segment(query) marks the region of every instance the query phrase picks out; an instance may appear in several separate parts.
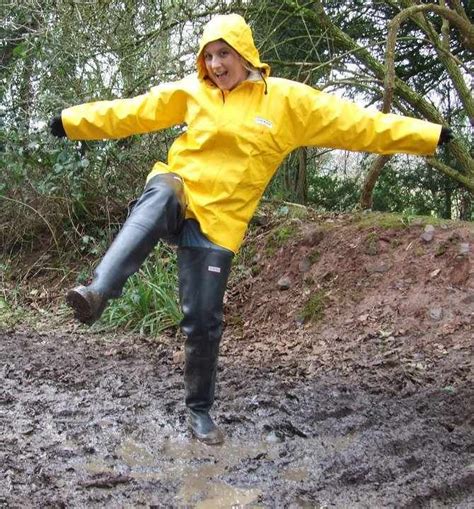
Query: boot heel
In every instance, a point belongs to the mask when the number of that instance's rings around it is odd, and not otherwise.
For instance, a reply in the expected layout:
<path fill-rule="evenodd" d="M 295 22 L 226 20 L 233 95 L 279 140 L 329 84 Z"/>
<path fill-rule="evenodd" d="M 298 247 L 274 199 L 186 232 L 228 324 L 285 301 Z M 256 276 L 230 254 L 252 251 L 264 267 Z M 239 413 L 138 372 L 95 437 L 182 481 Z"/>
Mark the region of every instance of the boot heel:
<path fill-rule="evenodd" d="M 190 410 L 189 417 L 189 428 L 194 438 L 208 445 L 218 445 L 224 443 L 224 435 L 220 428 L 216 426 L 208 412 L 201 412 Z"/>

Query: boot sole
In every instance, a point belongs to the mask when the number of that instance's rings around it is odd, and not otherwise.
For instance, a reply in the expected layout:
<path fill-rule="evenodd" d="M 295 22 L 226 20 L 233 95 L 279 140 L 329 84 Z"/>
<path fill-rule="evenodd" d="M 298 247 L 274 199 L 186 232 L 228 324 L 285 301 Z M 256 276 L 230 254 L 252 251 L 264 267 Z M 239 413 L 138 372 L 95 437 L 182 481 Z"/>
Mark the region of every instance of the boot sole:
<path fill-rule="evenodd" d="M 97 320 L 92 316 L 92 311 L 89 302 L 78 292 L 74 290 L 70 290 L 67 294 L 66 298 L 66 302 L 68 306 L 72 308 L 74 312 L 74 317 L 81 322 L 90 325 Z"/>
<path fill-rule="evenodd" d="M 214 436 L 204 435 L 200 435 L 195 432 L 191 427 L 190 430 L 193 437 L 197 440 L 207 445 L 219 445 L 224 443 L 225 439 L 225 438 L 222 432 L 217 432 L 219 433 L 214 434 Z"/>

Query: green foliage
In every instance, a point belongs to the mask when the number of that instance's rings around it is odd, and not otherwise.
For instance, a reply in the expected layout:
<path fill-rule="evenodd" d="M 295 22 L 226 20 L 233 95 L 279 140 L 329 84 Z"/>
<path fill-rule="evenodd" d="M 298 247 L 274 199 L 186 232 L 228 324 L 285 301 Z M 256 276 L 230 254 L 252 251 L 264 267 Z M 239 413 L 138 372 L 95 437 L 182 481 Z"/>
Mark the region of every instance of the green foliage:
<path fill-rule="evenodd" d="M 402 213 L 406 214 L 427 216 L 431 215 L 449 220 L 453 215 L 460 216 L 460 202 L 465 190 L 452 179 L 428 169 L 422 163 L 404 164 L 407 158 L 402 157 L 392 165 L 386 165 L 376 185 L 373 196 L 373 210 Z"/>
<path fill-rule="evenodd" d="M 110 192 L 114 192 L 114 186 L 106 186 L 107 171 L 101 172 L 103 165 L 97 153 L 92 153 L 88 156 L 82 155 L 75 145 L 46 139 L 38 132 L 31 133 L 27 138 L 19 131 L 13 130 L 7 132 L 0 161 L 0 172 L 3 177 L 0 187 L 0 205 L 2 213 L 2 227 L 0 237 L 3 250 L 22 248 L 31 243 L 32 247 L 39 247 L 35 243 L 44 231 L 56 241 L 56 248 L 66 251 L 71 249 L 78 237 L 83 235 L 89 224 L 102 224 L 111 219 L 110 202 L 107 197 Z M 119 200 L 122 193 L 116 190 L 115 196 Z"/>
<path fill-rule="evenodd" d="M 310 321 L 315 323 L 322 319 L 324 315 L 324 310 L 326 306 L 327 300 L 327 293 L 323 290 L 319 290 L 311 295 L 305 304 L 300 314 L 301 317 L 305 322 Z"/>
<path fill-rule="evenodd" d="M 0 295 L 0 330 L 5 329 L 11 328 L 20 323 L 24 323 L 25 321 L 26 311 L 21 308 L 22 307 L 10 305 L 6 298 Z"/>
<path fill-rule="evenodd" d="M 151 257 L 145 262 L 140 271 L 129 279 L 122 295 L 119 299 L 111 300 L 101 319 L 100 324 L 113 329 L 124 328 L 148 335 L 158 335 L 164 330 L 178 325 L 181 319 L 181 314 L 177 297 L 177 281 L 176 258 L 174 250 L 164 244 L 160 243 Z"/>
<path fill-rule="evenodd" d="M 10 270 L 11 266 L 11 260 L 0 258 L 0 330 L 13 327 L 18 323 L 24 323 L 27 317 L 28 313 L 21 305 L 20 292 L 18 288 L 12 287 Z"/>
<path fill-rule="evenodd" d="M 320 175 L 314 174 L 310 176 L 309 185 L 309 201 L 313 203 L 324 210 L 341 212 L 352 210 L 358 202 L 359 194 L 359 182 L 357 178 L 343 178 L 337 175 Z"/>
<path fill-rule="evenodd" d="M 366 237 L 364 240 L 364 252 L 370 256 L 374 256 L 378 254 L 379 250 L 379 236 L 374 232 L 370 232 Z"/>
<path fill-rule="evenodd" d="M 409 216 L 402 214 L 390 213 L 374 211 L 375 212 L 365 212 L 354 215 L 354 218 L 360 229 L 366 229 L 372 227 L 378 227 L 386 229 L 397 229 L 406 228 L 412 220 L 414 216 Z M 378 240 L 376 233 L 370 233 L 367 237 L 367 244 L 373 243 Z"/>
<path fill-rule="evenodd" d="M 206 19 L 209 15 L 199 2 L 168 2 L 157 9 L 156 1 L 144 0 L 137 2 L 60 2 L 27 0 L 9 4 L 3 18 L 2 79 L 0 83 L 0 176 L 0 242 L 3 251 L 35 248 L 37 239 L 42 237 L 45 249 L 49 238 L 54 240 L 59 251 L 83 253 L 84 239 L 97 227 L 106 228 L 121 220 L 127 202 L 134 198 L 143 187 L 146 175 L 156 160 L 165 160 L 171 141 L 179 132 L 175 129 L 116 141 L 83 143 L 55 139 L 49 133 L 47 123 L 65 107 L 94 100 L 135 96 L 161 82 L 178 78 L 191 71 L 192 59 L 182 58 L 195 52 L 197 35 L 186 28 L 190 14 Z M 173 47 L 169 46 L 173 34 Z M 181 37 L 186 29 L 186 38 Z"/>
<path fill-rule="evenodd" d="M 271 254 L 286 244 L 297 232 L 297 230 L 294 225 L 289 224 L 285 224 L 278 227 L 269 237 L 266 244 L 266 250 L 267 254 Z"/>
<path fill-rule="evenodd" d="M 450 220 L 446 220 L 432 216 L 423 216 L 419 215 L 379 212 L 375 211 L 371 212 L 364 211 L 353 215 L 353 219 L 361 230 L 365 230 L 372 227 L 386 229 L 402 229 L 414 225 L 422 227 L 428 224 L 435 226 L 439 226 L 452 224 L 454 221 Z M 373 232 L 367 235 L 365 246 L 374 245 L 378 239 L 377 234 Z"/>
<path fill-rule="evenodd" d="M 283 226 L 278 229 L 273 233 L 271 238 L 273 243 L 277 246 L 280 246 L 284 244 L 289 239 L 294 235 L 294 228 L 293 228 L 289 225 L 285 226 Z"/>
<path fill-rule="evenodd" d="M 257 253 L 257 249 L 255 245 L 249 244 L 244 244 L 234 257 L 233 264 L 234 268 L 237 265 L 247 266 L 251 265 L 253 260 Z"/>
<path fill-rule="evenodd" d="M 240 280 L 249 276 L 252 274 L 256 275 L 258 271 L 257 265 L 255 263 L 255 258 L 257 254 L 257 249 L 255 245 L 250 243 L 244 243 L 240 250 L 238 251 L 233 260 L 231 276 L 230 280 L 232 284 L 236 284 Z"/>

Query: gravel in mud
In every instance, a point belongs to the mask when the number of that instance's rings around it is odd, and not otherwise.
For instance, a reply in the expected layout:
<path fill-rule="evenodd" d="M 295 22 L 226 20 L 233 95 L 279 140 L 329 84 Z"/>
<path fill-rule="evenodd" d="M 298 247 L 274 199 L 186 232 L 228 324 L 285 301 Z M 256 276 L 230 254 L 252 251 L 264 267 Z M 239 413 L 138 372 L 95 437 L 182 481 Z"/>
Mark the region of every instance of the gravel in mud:
<path fill-rule="evenodd" d="M 237 507 L 440 508 L 470 508 L 474 506 L 474 449 L 472 431 L 473 389 L 467 378 L 459 377 L 450 385 L 421 384 L 403 394 L 384 389 L 387 384 L 366 383 L 365 375 L 352 372 L 346 375 L 328 368 L 311 372 L 304 369 L 308 361 L 303 351 L 276 359 L 257 355 L 265 340 L 234 341 L 231 328 L 226 329 L 219 373 L 220 384 L 214 414 L 228 436 L 224 446 L 208 447 L 189 438 L 183 401 L 182 363 L 179 339 L 169 339 L 168 344 L 127 336 L 102 336 L 86 333 L 49 333 L 6 331 L 0 334 L 1 378 L 0 392 L 1 434 L 0 507 L 188 507 L 211 508 Z"/>

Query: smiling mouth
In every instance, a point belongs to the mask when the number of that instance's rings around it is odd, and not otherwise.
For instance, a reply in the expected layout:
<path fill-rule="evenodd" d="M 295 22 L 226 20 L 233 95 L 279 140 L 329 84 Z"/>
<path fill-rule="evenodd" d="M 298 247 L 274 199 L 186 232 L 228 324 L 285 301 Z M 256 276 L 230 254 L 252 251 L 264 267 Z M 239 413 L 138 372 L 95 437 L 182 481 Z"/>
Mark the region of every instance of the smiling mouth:
<path fill-rule="evenodd" d="M 227 71 L 219 74 L 215 73 L 214 74 L 217 79 L 221 79 L 226 77 L 228 75 Z"/>

